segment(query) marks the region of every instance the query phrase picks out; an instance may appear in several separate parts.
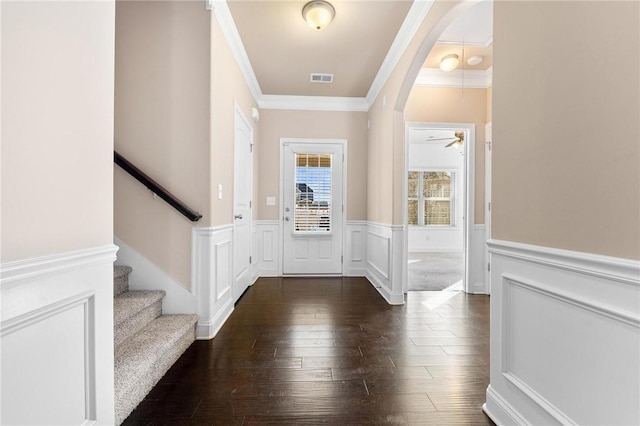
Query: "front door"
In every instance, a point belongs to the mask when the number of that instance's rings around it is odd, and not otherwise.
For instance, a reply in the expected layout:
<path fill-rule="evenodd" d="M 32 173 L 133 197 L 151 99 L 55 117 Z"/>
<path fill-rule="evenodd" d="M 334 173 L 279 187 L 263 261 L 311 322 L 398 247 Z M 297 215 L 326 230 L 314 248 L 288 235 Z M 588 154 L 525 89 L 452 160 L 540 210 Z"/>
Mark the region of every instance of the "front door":
<path fill-rule="evenodd" d="M 344 147 L 343 143 L 328 143 L 283 142 L 283 186 L 282 190 L 283 210 L 283 275 L 314 275 L 329 274 L 338 275 L 342 273 L 343 217 L 343 179 Z"/>
<path fill-rule="evenodd" d="M 251 279 L 251 235 L 252 205 L 251 201 L 253 176 L 252 155 L 253 131 L 252 127 L 240 110 L 236 107 L 235 120 L 234 169 L 234 234 L 233 243 L 234 249 L 233 264 L 234 278 L 232 291 L 234 304 L 249 286 Z"/>

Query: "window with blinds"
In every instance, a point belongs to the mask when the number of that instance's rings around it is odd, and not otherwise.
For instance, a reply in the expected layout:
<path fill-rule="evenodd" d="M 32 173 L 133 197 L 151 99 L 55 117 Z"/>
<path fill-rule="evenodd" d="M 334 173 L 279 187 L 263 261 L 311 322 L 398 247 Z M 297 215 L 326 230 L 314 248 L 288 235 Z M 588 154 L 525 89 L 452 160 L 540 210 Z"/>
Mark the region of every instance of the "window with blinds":
<path fill-rule="evenodd" d="M 295 158 L 295 205 L 294 226 L 295 232 L 315 232 L 324 233 L 331 232 L 332 169 L 332 154 L 296 153 Z"/>
<path fill-rule="evenodd" d="M 408 177 L 408 225 L 433 226 L 455 226 L 455 172 L 414 171 L 410 171 Z"/>

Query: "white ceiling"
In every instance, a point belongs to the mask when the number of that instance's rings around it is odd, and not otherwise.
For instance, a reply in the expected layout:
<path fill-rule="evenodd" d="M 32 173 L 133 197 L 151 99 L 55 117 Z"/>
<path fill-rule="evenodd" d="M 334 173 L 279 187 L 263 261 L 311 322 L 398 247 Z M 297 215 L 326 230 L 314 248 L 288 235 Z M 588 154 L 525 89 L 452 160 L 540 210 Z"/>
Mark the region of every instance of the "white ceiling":
<path fill-rule="evenodd" d="M 318 32 L 307 26 L 300 14 L 306 0 L 229 0 L 225 1 L 215 0 L 212 7 L 256 98 L 263 107 L 275 106 L 283 100 L 294 101 L 302 97 L 313 97 L 317 100 L 348 99 L 352 105 L 348 108 L 366 110 L 397 62 L 420 23 L 432 5 L 432 1 L 384 0 L 330 0 L 336 10 L 335 20 L 323 31 Z M 439 57 L 444 49 L 458 49 L 463 39 L 467 49 L 491 47 L 492 39 L 492 0 L 483 0 L 451 24 L 441 37 L 433 53 Z M 334 73 L 334 84 L 309 83 L 309 73 Z M 487 73 L 486 64 L 476 67 L 477 72 Z M 426 64 L 437 64 L 439 59 L 428 58 Z"/>

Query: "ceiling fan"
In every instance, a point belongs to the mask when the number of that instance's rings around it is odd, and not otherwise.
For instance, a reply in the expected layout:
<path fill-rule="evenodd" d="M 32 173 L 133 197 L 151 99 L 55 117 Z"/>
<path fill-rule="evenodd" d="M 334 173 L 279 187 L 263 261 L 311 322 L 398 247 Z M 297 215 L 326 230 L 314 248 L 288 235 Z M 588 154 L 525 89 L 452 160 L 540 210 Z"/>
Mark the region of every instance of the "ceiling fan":
<path fill-rule="evenodd" d="M 462 131 L 457 131 L 454 133 L 455 137 L 441 138 L 427 138 L 427 142 L 445 140 L 450 140 L 451 142 L 444 146 L 447 147 L 453 146 L 457 147 L 461 145 L 464 141 L 464 132 Z"/>

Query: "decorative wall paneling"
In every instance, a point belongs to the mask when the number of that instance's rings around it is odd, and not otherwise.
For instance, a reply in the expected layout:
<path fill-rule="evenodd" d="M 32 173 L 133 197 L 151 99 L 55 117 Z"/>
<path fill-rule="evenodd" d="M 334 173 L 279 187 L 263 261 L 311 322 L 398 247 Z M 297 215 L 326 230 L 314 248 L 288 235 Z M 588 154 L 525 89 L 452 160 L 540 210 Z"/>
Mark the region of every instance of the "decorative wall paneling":
<path fill-rule="evenodd" d="M 640 362 L 640 262 L 589 254 L 494 240 L 489 242 L 491 269 L 491 375 L 485 410 L 498 424 L 640 424 Z"/>
<path fill-rule="evenodd" d="M 117 247 L 110 245 L 6 263 L 2 264 L 0 287 L 2 310 L 1 321 L 2 361 L 1 424 L 114 424 L 113 319 L 113 264 Z M 38 401 L 38 409 L 33 409 L 33 401 Z"/>

